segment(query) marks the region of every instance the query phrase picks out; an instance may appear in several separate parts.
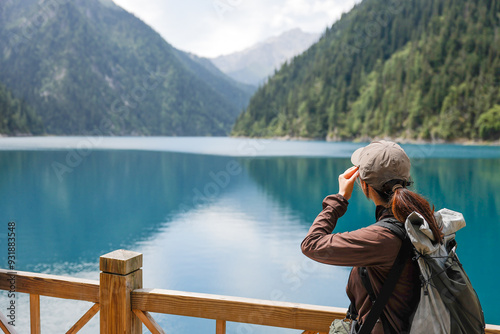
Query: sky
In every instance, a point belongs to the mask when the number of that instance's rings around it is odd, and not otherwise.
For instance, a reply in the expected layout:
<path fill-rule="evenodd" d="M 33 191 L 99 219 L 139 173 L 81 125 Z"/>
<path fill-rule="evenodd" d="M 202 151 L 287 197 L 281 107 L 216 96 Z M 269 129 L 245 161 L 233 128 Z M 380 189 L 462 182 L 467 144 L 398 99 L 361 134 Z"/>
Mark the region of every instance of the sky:
<path fill-rule="evenodd" d="M 137 16 L 154 29 L 168 42 L 176 48 L 205 57 L 214 57 L 240 51 L 268 38 L 298 27 L 307 32 L 322 32 L 337 20 L 343 12 L 348 12 L 359 0 L 113 0 L 116 4 Z"/>

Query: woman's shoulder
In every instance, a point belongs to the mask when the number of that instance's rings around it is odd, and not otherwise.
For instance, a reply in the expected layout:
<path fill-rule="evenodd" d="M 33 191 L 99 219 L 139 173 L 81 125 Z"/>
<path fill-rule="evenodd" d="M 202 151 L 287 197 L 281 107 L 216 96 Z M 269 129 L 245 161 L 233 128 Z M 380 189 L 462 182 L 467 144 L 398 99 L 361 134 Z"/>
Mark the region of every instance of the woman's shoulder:
<path fill-rule="evenodd" d="M 381 245 L 388 246 L 393 245 L 398 247 L 401 243 L 401 239 L 393 232 L 389 229 L 379 224 L 375 223 L 368 226 L 347 233 L 349 234 L 349 238 L 355 240 L 373 245 Z"/>

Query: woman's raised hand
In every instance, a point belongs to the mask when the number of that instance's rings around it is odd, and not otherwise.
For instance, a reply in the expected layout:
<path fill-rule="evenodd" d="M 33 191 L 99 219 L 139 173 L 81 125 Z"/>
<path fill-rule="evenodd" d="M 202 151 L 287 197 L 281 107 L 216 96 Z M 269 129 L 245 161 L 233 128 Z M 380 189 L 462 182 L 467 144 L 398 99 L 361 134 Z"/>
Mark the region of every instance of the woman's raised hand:
<path fill-rule="evenodd" d="M 348 201 L 351 197 L 356 179 L 359 175 L 359 167 L 357 166 L 353 166 L 348 169 L 342 174 L 339 175 L 339 194 L 343 196 Z"/>

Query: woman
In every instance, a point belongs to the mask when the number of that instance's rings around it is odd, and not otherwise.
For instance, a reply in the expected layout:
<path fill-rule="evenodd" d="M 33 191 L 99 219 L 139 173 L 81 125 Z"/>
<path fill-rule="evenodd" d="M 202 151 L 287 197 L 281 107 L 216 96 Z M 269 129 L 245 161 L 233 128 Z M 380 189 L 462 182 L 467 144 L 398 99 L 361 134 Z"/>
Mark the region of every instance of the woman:
<path fill-rule="evenodd" d="M 346 212 L 356 179 L 359 178 L 361 187 L 366 197 L 376 204 L 376 220 L 392 217 L 403 223 L 409 214 L 415 211 L 421 214 L 430 224 L 436 241 L 442 242 L 442 233 L 438 227 L 429 203 L 421 196 L 407 189 L 410 184 L 410 160 L 402 148 L 395 143 L 381 140 L 373 142 L 366 146 L 355 151 L 351 157 L 352 166 L 339 176 L 339 194 L 327 196 L 323 201 L 323 210 L 316 218 L 301 246 L 303 253 L 312 259 L 323 263 L 342 266 L 353 266 L 346 289 L 348 296 L 358 313 L 361 325 L 370 311 L 372 302 L 360 276 L 360 267 L 366 267 L 374 293 L 378 294 L 397 256 L 402 243 L 401 239 L 383 226 L 370 226 L 350 232 L 332 234 L 338 219 Z M 373 328 L 372 333 L 376 334 L 405 332 L 409 324 L 409 318 L 418 301 L 420 284 L 417 265 L 409 257 L 391 296 L 385 307 L 382 315 Z"/>

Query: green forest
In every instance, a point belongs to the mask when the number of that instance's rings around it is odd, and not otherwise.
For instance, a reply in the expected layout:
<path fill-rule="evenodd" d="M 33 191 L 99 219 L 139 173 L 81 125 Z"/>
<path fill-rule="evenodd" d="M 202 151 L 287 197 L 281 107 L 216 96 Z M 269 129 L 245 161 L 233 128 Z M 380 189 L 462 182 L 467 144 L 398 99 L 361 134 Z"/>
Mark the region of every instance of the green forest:
<path fill-rule="evenodd" d="M 23 100 L 16 99 L 9 90 L 0 84 L 0 133 L 6 135 L 16 135 L 37 134 L 41 134 L 43 130 L 42 124 L 40 118 L 35 115 L 31 107 Z"/>
<path fill-rule="evenodd" d="M 254 94 L 246 111 L 239 116 L 231 134 L 235 136 L 270 137 L 300 137 L 333 140 L 362 140 L 384 137 L 412 140 L 480 140 L 491 141 L 500 139 L 500 0 L 365 0 L 325 31 L 320 41 L 304 53 L 283 66 Z"/>

